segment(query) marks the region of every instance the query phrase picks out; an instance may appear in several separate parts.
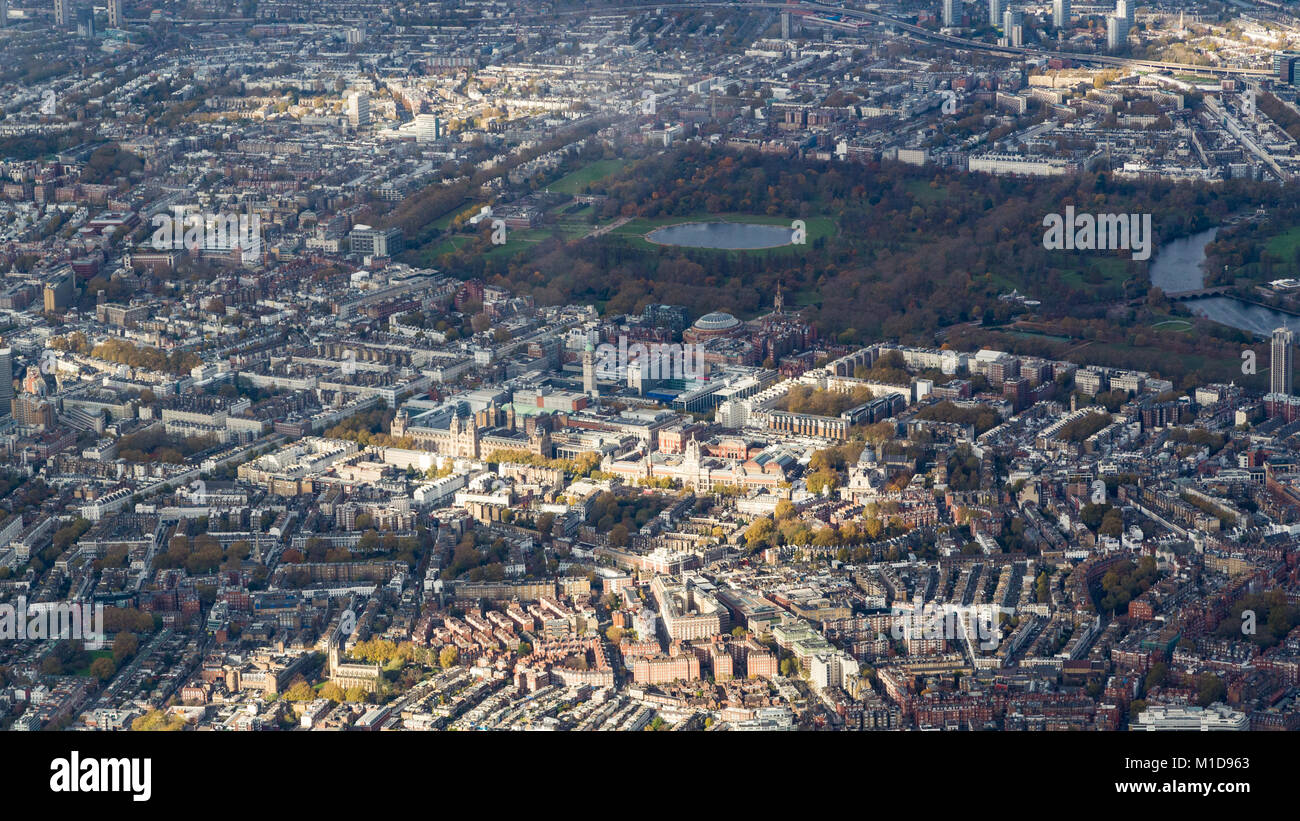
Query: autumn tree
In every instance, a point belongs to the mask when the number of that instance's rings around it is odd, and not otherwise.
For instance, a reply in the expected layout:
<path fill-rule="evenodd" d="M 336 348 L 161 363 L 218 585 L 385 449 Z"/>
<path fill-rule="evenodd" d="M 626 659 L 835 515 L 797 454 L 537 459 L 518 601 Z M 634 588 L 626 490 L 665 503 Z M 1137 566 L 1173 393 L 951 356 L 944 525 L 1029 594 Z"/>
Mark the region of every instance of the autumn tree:
<path fill-rule="evenodd" d="M 303 679 L 298 679 L 283 694 L 284 699 L 291 702 L 302 702 L 314 700 L 316 697 L 316 693 L 312 687 Z"/>
<path fill-rule="evenodd" d="M 439 664 L 445 669 L 449 669 L 457 664 L 459 657 L 459 651 L 457 647 L 453 645 L 448 645 L 441 650 L 439 657 Z"/>
<path fill-rule="evenodd" d="M 118 664 L 134 655 L 137 651 L 138 647 L 138 641 L 135 635 L 130 632 L 122 631 L 115 636 L 112 648 L 113 657 L 113 661 Z"/>
<path fill-rule="evenodd" d="M 771 544 L 775 531 L 775 527 L 772 519 L 765 516 L 754 520 L 746 530 L 744 536 L 747 546 L 752 550 L 756 550 Z"/>
<path fill-rule="evenodd" d="M 117 671 L 117 667 L 112 658 L 102 656 L 93 660 L 89 667 L 89 672 L 92 677 L 102 682 L 111 679 Z"/>
<path fill-rule="evenodd" d="M 340 686 L 333 682 L 326 682 L 321 688 L 318 695 L 320 697 L 336 703 L 343 703 L 346 699 L 346 695 L 344 691 Z"/>

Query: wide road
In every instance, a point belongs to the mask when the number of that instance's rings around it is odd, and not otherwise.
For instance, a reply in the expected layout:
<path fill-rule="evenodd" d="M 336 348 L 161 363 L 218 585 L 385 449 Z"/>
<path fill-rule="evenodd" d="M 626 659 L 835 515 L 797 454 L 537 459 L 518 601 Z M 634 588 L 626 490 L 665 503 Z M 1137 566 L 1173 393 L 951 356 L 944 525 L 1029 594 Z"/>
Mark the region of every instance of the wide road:
<path fill-rule="evenodd" d="M 1059 57 L 1086 63 L 1167 70 L 1209 73 L 1221 76 L 1264 77 L 1272 76 L 1271 70 L 1199 65 L 1138 60 L 1115 56 L 1053 51 L 1026 47 L 1002 46 L 944 34 L 905 22 L 891 16 L 867 11 L 812 2 L 771 3 L 765 2 L 740 2 L 677 3 L 671 2 L 590 10 L 558 12 L 556 16 L 575 14 L 585 15 L 643 11 L 680 6 L 690 9 L 706 7 L 749 8 L 792 12 L 806 15 L 824 14 L 869 21 L 892 26 L 910 35 L 959 48 L 984 51 L 1008 56 Z M 216 24 L 253 22 L 252 18 L 190 18 L 160 17 L 164 21 L 179 24 Z M 129 18 L 127 22 L 142 24 L 154 21 L 147 18 Z M 285 25 L 302 28 L 305 24 L 282 21 Z"/>
<path fill-rule="evenodd" d="M 709 8 L 758 9 L 790 12 L 806 16 L 827 15 L 863 20 L 891 26 L 912 36 L 958 48 L 983 51 L 1011 57 L 1034 57 L 1070 59 L 1077 62 L 1126 67 L 1205 73 L 1228 77 L 1269 77 L 1274 75 L 1269 69 L 1253 69 L 1219 66 L 1210 66 L 1141 60 L 1115 56 L 1056 51 L 1024 47 L 1002 46 L 944 34 L 908 23 L 888 15 L 855 9 L 812 2 L 707 2 L 675 3 L 671 1 L 649 5 L 612 7 L 597 10 L 602 14 L 637 12 L 680 7 L 687 9 Z M 592 10 L 558 12 L 556 16 L 594 14 Z"/>
<path fill-rule="evenodd" d="M 1265 77 L 1273 75 L 1270 70 L 1196 65 L 1139 60 L 1107 55 L 1089 55 L 1021 47 L 999 46 L 944 34 L 911 24 L 883 14 L 810 2 L 780 4 L 758 3 L 731 3 L 723 5 L 742 6 L 759 6 L 797 12 L 814 12 L 856 18 L 891 25 L 895 28 L 918 37 L 958 47 L 1018 56 L 1057 57 L 1098 64 L 1207 73 L 1225 76 L 1244 76 Z"/>
<path fill-rule="evenodd" d="M 689 9 L 707 7 L 748 8 L 791 12 L 809 16 L 820 14 L 863 20 L 888 25 L 915 37 L 959 48 L 989 52 L 1007 56 L 1056 57 L 1087 63 L 1211 74 L 1228 77 L 1268 77 L 1274 74 L 1269 70 L 1187 64 L 1139 60 L 1115 56 L 1053 51 L 1026 47 L 1002 46 L 944 34 L 908 23 L 888 15 L 850 8 L 811 2 L 772 3 L 766 2 L 741 2 L 657 3 L 653 6 L 645 5 L 617 7 L 593 10 L 559 12 L 557 16 L 576 14 L 588 15 L 643 11 L 681 6 Z M 179 24 L 216 24 L 253 22 L 252 18 L 187 18 L 161 17 L 164 21 Z M 142 24 L 152 21 L 145 18 L 130 18 L 127 22 Z M 285 25 L 302 28 L 303 24 L 284 21 Z"/>

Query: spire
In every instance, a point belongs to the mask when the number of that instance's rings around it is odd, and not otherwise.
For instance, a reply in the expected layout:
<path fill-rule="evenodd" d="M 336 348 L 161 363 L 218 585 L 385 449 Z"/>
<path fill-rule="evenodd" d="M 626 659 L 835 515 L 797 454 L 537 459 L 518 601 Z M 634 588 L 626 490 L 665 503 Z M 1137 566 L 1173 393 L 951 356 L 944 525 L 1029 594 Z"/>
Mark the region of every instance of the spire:
<path fill-rule="evenodd" d="M 782 284 L 780 280 L 778 280 L 774 304 L 775 304 L 775 313 L 779 314 L 783 313 L 783 305 L 784 303 L 782 289 Z"/>

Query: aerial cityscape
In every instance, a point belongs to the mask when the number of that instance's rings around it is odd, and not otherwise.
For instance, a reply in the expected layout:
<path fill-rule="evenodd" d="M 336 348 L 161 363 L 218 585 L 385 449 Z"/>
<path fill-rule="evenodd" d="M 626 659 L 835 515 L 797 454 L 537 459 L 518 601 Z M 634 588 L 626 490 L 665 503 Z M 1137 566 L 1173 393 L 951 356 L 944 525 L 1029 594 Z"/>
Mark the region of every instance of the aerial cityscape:
<path fill-rule="evenodd" d="M 1294 3 L 1251 0 L 717 2 L 158 0 L 0 0 L 0 729 L 18 731 L 413 730 L 648 731 L 1300 730 L 1300 396 L 1293 373 L 1300 322 L 1300 14 Z"/>

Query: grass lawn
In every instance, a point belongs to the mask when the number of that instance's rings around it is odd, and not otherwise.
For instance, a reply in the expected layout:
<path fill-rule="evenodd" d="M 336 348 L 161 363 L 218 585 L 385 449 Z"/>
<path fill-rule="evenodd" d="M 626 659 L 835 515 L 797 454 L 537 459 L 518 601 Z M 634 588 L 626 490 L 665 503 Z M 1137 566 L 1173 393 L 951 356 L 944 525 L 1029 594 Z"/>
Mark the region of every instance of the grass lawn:
<path fill-rule="evenodd" d="M 432 259 L 444 254 L 453 252 L 458 250 L 465 245 L 471 242 L 473 238 L 468 235 L 453 235 L 445 238 L 436 244 L 426 250 Z"/>
<path fill-rule="evenodd" d="M 932 188 L 930 183 L 923 180 L 911 180 L 906 183 L 906 189 L 919 204 L 928 204 L 946 200 L 949 196 L 949 190 L 943 186 Z"/>
<path fill-rule="evenodd" d="M 484 253 L 485 258 L 511 257 L 520 252 L 525 250 L 527 246 L 555 237 L 567 241 L 584 235 L 591 230 L 591 226 L 562 224 L 544 226 L 537 228 L 512 230 L 507 232 L 507 242 L 503 245 L 497 246 Z"/>
<path fill-rule="evenodd" d="M 587 186 L 620 170 L 627 164 L 625 160 L 614 159 L 596 161 L 568 174 L 548 186 L 549 190 L 557 193 L 572 194 L 581 194 Z"/>
<path fill-rule="evenodd" d="M 1072 343 L 1077 341 L 1070 337 L 1049 334 L 1027 329 L 1006 330 L 1007 333 L 1025 338 L 1047 339 L 1055 342 L 1066 343 Z"/>
<path fill-rule="evenodd" d="M 578 238 L 586 235 L 597 227 L 584 222 L 574 221 L 561 221 L 552 226 L 547 226 L 553 235 L 559 235 L 568 240 Z"/>
<path fill-rule="evenodd" d="M 1280 259 L 1284 265 L 1291 266 L 1295 265 L 1297 249 L 1300 249 L 1300 227 L 1293 227 L 1282 233 L 1269 239 L 1265 247 L 1270 254 Z"/>
<path fill-rule="evenodd" d="M 553 223 L 530 229 L 508 229 L 506 244 L 489 249 L 484 255 L 491 258 L 509 257 L 531 245 L 553 237 L 568 241 L 583 237 L 597 227 L 574 217 L 564 217 Z M 438 241 L 419 250 L 421 264 L 432 265 L 442 255 L 459 251 L 476 240 L 477 235 L 455 233 L 446 235 Z"/>
<path fill-rule="evenodd" d="M 462 205 L 452 209 L 431 223 L 435 227 L 440 230 L 445 230 L 449 228 L 453 219 L 459 214 L 472 208 L 472 213 L 476 213 L 485 203 L 472 203 L 469 205 Z"/>
<path fill-rule="evenodd" d="M 1127 276 L 1125 261 L 1119 258 L 1107 257 L 1096 257 L 1092 258 L 1081 258 L 1078 267 L 1061 271 L 1059 277 L 1073 289 L 1085 291 L 1089 289 L 1110 286 L 1121 287 Z M 1098 272 L 1102 281 L 1089 281 L 1089 272 Z"/>
<path fill-rule="evenodd" d="M 579 204 L 571 202 L 565 202 L 556 205 L 550 208 L 547 213 L 556 217 L 562 220 L 585 219 L 594 212 L 594 207 L 590 204 Z"/>
<path fill-rule="evenodd" d="M 800 307 L 805 307 L 820 304 L 823 300 L 822 294 L 808 289 L 794 294 L 794 304 Z"/>
<path fill-rule="evenodd" d="M 1009 292 L 1011 290 L 1020 288 L 1021 283 L 1014 281 L 1009 277 L 999 271 L 996 270 L 988 272 L 990 279 L 1000 290 Z"/>

